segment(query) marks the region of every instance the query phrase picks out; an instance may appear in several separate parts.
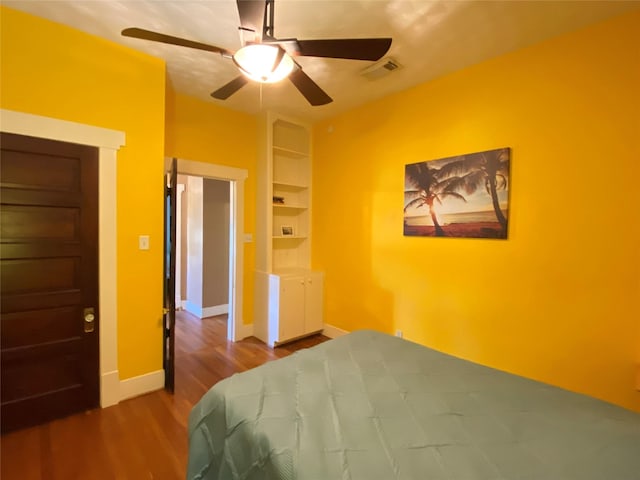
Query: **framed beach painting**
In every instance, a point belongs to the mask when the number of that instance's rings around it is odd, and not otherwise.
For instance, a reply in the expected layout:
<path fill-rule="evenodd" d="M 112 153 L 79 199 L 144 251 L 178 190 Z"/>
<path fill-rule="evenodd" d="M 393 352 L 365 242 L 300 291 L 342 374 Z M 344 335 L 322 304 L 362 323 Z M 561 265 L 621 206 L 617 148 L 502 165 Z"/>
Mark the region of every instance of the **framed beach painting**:
<path fill-rule="evenodd" d="M 405 165 L 404 216 L 404 236 L 464 237 L 506 239 L 508 235 L 510 148 L 503 148 L 493 150 Z"/>

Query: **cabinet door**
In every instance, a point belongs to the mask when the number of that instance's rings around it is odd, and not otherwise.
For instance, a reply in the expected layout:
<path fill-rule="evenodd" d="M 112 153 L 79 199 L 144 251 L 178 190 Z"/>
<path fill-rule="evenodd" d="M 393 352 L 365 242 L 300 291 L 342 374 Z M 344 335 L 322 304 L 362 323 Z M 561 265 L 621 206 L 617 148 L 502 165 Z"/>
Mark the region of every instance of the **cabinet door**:
<path fill-rule="evenodd" d="M 305 278 L 305 333 L 315 332 L 323 329 L 323 274 L 316 272 L 310 272 Z"/>
<path fill-rule="evenodd" d="M 280 283 L 279 298 L 280 302 L 279 317 L 279 343 L 304 334 L 305 296 L 305 277 L 299 276 L 292 276 L 290 277 L 280 277 Z"/>

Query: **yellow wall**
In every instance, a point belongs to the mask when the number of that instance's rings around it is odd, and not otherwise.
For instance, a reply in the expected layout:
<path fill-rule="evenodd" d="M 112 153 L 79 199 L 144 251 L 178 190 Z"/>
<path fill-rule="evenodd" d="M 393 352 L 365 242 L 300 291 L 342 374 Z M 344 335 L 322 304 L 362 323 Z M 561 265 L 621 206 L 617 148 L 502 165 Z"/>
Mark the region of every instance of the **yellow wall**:
<path fill-rule="evenodd" d="M 0 108 L 14 110 L 122 131 L 126 133 L 126 145 L 118 153 L 117 176 L 117 252 L 118 349 L 120 379 L 127 378 L 162 369 L 162 334 L 163 198 L 165 69 L 162 61 L 73 29 L 6 8 L 0 7 L 0 72 Z M 150 235 L 150 251 L 139 251 L 137 237 L 140 233 Z"/>
<path fill-rule="evenodd" d="M 166 145 L 165 152 L 167 156 L 240 168 L 248 170 L 248 177 L 245 183 L 244 207 L 245 211 L 244 232 L 255 233 L 255 207 L 257 144 L 257 118 L 252 116 L 220 107 L 212 103 L 205 102 L 189 96 L 176 93 L 169 87 L 167 91 L 166 128 Z M 253 282 L 255 263 L 255 243 L 244 243 L 243 304 L 243 322 L 248 324 L 253 322 Z"/>
<path fill-rule="evenodd" d="M 367 327 L 391 332 L 402 328 L 406 337 L 460 356 L 580 391 L 639 410 L 638 394 L 633 391 L 634 364 L 640 362 L 639 250 L 640 238 L 640 191 L 633 182 L 640 175 L 639 116 L 640 53 L 639 14 L 632 14 L 476 66 L 385 99 L 318 125 L 315 130 L 314 207 L 314 265 L 326 271 L 326 321 L 344 329 Z M 161 369 L 162 243 L 162 180 L 164 155 L 246 168 L 245 232 L 255 231 L 256 118 L 168 91 L 165 126 L 165 75 L 162 61 L 95 37 L 0 6 L 0 107 L 124 131 L 127 145 L 118 154 L 118 333 L 120 377 L 127 378 Z M 403 175 L 404 164 L 505 146 L 512 147 L 510 238 L 504 241 L 402 237 Z M 254 244 L 245 244 L 244 320 L 252 322 Z M 137 235 L 151 235 L 151 251 L 142 252 L 137 249 Z"/>
<path fill-rule="evenodd" d="M 635 364 L 640 360 L 640 304 L 639 300 L 640 236 L 640 147 L 640 14 L 632 14 L 510 54 L 405 91 L 316 125 L 314 132 L 313 265 L 326 272 L 326 322 L 345 329 L 373 328 L 392 333 L 401 328 L 407 338 L 455 355 L 595 396 L 640 411 L 640 394 L 634 391 Z M 404 164 L 498 148 L 512 147 L 509 240 L 403 237 Z"/>

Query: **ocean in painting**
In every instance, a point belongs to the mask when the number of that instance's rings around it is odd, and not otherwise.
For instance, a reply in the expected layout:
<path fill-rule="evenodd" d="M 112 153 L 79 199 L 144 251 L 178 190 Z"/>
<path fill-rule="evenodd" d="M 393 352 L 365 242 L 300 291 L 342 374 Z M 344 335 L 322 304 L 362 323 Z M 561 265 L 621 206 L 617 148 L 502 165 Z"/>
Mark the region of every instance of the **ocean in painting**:
<path fill-rule="evenodd" d="M 452 224 L 490 222 L 498 222 L 495 211 L 491 210 L 486 211 L 453 213 L 445 213 L 436 215 L 441 226 Z M 429 215 L 425 215 L 421 216 L 417 216 L 405 217 L 405 224 L 411 226 L 432 225 L 431 216 Z M 502 210 L 504 215 L 508 218 L 508 210 Z"/>

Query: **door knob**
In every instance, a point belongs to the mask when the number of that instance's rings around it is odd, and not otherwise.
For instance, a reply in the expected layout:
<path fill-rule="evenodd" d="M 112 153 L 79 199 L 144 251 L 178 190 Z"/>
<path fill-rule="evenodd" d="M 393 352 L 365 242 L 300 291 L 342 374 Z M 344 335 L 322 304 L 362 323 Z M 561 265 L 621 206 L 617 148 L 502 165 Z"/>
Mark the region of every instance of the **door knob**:
<path fill-rule="evenodd" d="M 83 313 L 84 317 L 84 332 L 89 333 L 93 332 L 95 328 L 95 311 L 93 307 L 89 307 L 84 309 Z"/>

